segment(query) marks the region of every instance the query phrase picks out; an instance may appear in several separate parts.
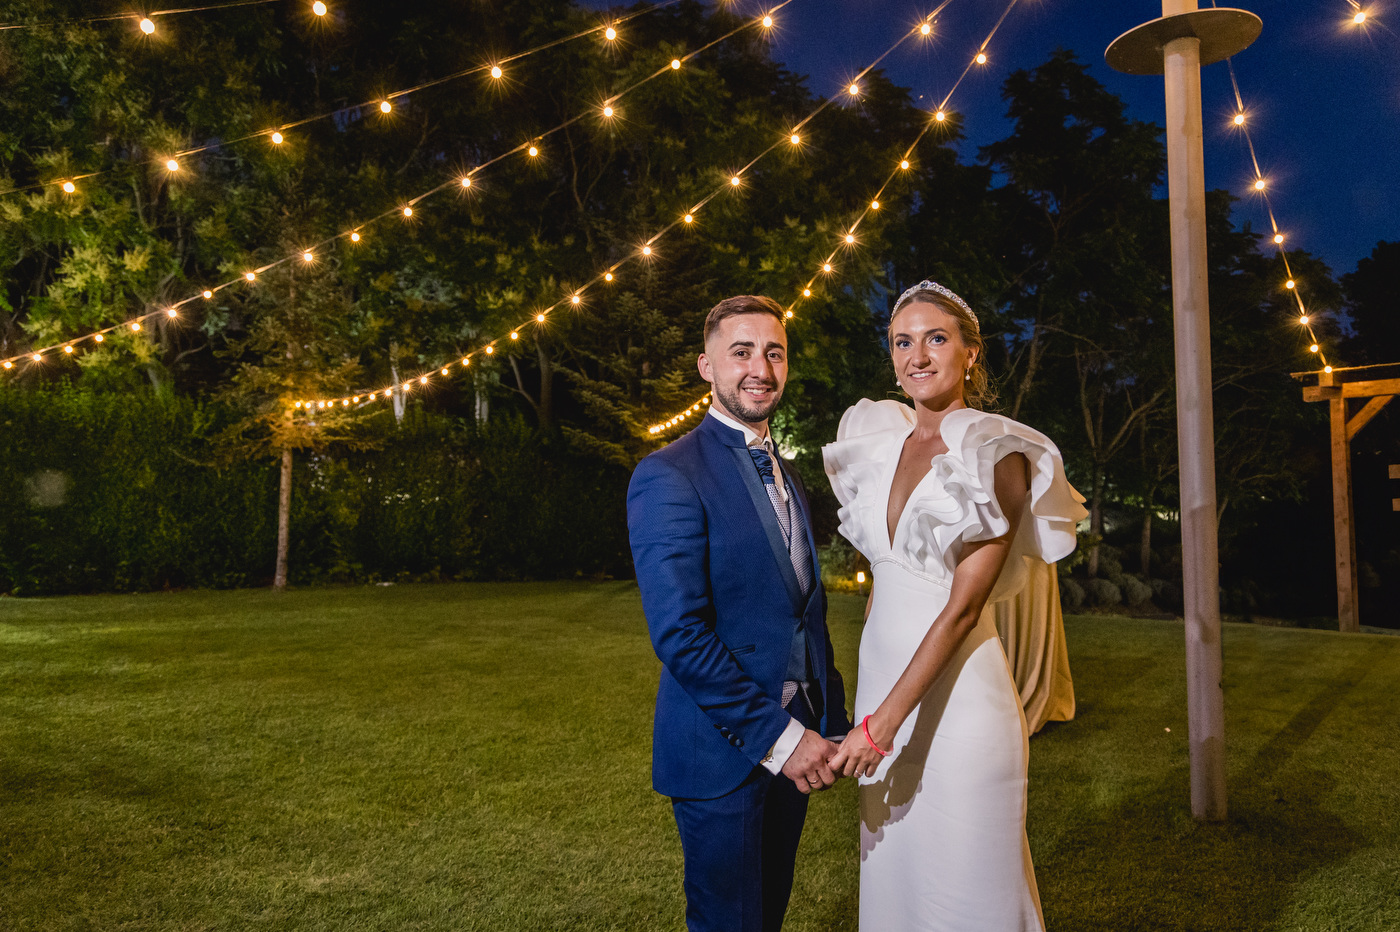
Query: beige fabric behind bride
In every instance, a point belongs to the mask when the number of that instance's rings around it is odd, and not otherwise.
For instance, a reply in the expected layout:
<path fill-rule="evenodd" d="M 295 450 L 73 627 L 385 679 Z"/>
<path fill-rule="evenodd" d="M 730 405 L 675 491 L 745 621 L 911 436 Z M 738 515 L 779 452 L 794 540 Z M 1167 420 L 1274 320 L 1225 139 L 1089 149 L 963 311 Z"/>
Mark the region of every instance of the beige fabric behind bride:
<path fill-rule="evenodd" d="M 992 613 L 1021 699 L 1030 733 L 1038 732 L 1047 721 L 1070 721 L 1075 715 L 1075 702 L 1055 565 L 1028 558 L 1029 579 L 1025 587 L 1012 599 L 988 604 L 986 611 Z"/>

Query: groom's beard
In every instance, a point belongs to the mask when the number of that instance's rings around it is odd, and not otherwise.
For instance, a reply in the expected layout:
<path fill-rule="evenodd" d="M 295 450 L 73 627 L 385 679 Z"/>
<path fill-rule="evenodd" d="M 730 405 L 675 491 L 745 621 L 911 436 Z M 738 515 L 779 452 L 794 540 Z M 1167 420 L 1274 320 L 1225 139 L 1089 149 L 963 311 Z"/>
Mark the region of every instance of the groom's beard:
<path fill-rule="evenodd" d="M 732 388 L 715 385 L 714 392 L 726 410 L 741 421 L 748 423 L 766 422 L 781 400 L 782 390 L 776 382 L 751 379 L 745 379 L 742 385 Z M 771 392 L 766 401 L 758 402 L 742 391 L 743 386 L 768 388 Z"/>

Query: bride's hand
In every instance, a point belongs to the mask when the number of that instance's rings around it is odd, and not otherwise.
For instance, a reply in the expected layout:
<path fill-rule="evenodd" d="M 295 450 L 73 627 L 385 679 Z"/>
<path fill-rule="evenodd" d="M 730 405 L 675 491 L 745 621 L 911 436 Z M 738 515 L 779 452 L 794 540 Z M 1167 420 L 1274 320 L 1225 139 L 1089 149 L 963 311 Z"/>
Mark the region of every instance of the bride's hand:
<path fill-rule="evenodd" d="M 829 765 L 832 770 L 844 776 L 872 776 L 884 757 L 873 748 L 866 738 L 862 728 L 859 724 L 846 735 L 837 752 L 829 761 Z"/>

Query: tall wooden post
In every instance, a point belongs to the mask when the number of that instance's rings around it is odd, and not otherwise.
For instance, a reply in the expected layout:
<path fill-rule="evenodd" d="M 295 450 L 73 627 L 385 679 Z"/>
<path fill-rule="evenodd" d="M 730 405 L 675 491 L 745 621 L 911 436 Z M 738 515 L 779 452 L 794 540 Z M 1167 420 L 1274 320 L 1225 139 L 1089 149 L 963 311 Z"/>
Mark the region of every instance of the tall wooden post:
<path fill-rule="evenodd" d="M 1200 66 L 1233 54 L 1257 38 L 1259 18 L 1239 10 L 1198 10 L 1196 0 L 1163 0 L 1163 18 L 1138 27 L 1113 42 L 1106 55 L 1109 64 L 1122 72 L 1163 74 L 1165 87 L 1179 454 L 1191 797 L 1192 813 L 1198 820 L 1221 821 L 1226 815 L 1222 662 L 1207 263 Z"/>
<path fill-rule="evenodd" d="M 1357 599 L 1358 584 L 1355 529 L 1352 504 L 1352 475 L 1346 398 L 1338 397 L 1329 400 L 1330 426 L 1330 450 L 1332 467 L 1338 615 L 1339 630 L 1345 632 L 1360 632 Z"/>

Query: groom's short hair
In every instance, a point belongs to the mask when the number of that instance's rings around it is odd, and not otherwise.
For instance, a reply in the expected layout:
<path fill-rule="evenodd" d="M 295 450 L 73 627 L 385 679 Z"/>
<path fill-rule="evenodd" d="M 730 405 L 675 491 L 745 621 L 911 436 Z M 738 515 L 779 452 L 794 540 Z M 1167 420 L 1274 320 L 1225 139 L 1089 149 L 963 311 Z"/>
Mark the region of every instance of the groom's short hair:
<path fill-rule="evenodd" d="M 739 295 L 722 300 L 709 311 L 704 324 L 703 338 L 706 343 L 725 318 L 747 314 L 767 314 L 774 317 L 781 323 L 785 323 L 783 308 L 774 300 L 768 297 L 759 295 Z"/>

